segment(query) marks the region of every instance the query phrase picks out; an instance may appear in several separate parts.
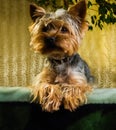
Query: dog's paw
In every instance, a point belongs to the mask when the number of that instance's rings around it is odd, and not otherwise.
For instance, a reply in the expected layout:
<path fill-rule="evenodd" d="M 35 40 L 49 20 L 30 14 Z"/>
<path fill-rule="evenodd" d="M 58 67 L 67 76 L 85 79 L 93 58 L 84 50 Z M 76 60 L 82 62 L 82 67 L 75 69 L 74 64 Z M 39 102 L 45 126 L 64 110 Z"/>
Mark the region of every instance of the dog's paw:
<path fill-rule="evenodd" d="M 70 111 L 74 111 L 76 109 L 80 106 L 86 103 L 87 102 L 86 93 L 90 90 L 89 86 L 87 87 L 88 86 L 84 87 L 86 86 L 71 85 L 66 84 L 62 86 L 63 103 L 64 107 L 64 108 L 70 110 Z"/>
<path fill-rule="evenodd" d="M 59 110 L 61 103 L 62 99 L 62 95 L 60 87 L 57 85 L 50 84 L 46 83 L 41 83 L 38 87 L 34 87 L 33 90 L 34 100 L 35 100 L 40 103 L 41 107 L 42 105 L 42 110 L 46 111 L 51 112 Z"/>

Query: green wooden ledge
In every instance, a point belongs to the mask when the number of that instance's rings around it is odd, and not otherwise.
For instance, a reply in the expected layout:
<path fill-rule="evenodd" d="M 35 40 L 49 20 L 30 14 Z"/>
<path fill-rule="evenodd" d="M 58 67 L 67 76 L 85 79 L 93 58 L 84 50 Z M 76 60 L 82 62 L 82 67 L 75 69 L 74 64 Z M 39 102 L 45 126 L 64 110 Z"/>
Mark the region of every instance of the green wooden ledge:
<path fill-rule="evenodd" d="M 0 102 L 30 102 L 31 100 L 31 92 L 29 88 L 25 87 L 0 87 Z"/>
<path fill-rule="evenodd" d="M 31 101 L 31 91 L 29 88 L 25 87 L 2 87 L 1 85 L 0 90 L 0 130 L 48 130 L 46 129 L 55 130 L 116 130 L 116 120 L 115 122 L 116 116 L 116 90 L 115 88 L 111 88 L 95 89 L 92 93 L 88 95 L 88 100 L 87 104 L 82 106 L 73 112 L 68 111 L 61 108 L 61 110 L 56 112 L 50 113 L 46 113 L 48 112 L 41 111 L 41 107 L 38 104 L 34 103 L 30 103 Z"/>
<path fill-rule="evenodd" d="M 31 90 L 29 88 L 25 87 L 2 87 L 1 85 L 0 90 L 0 102 L 31 102 Z M 94 89 L 92 93 L 87 96 L 88 97 L 88 101 L 87 104 L 104 104 L 102 103 L 107 104 L 116 104 L 116 88 L 104 88 L 100 89 Z"/>

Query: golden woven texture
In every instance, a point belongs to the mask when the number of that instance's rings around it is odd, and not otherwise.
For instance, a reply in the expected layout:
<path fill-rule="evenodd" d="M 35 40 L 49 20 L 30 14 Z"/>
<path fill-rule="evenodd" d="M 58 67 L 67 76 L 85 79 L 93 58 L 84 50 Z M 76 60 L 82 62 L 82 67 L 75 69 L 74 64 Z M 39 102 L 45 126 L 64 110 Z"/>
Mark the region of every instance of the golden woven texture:
<path fill-rule="evenodd" d="M 40 71 L 40 67 L 42 67 L 38 65 L 41 61 L 39 56 L 30 51 L 29 42 L 29 36 L 28 27 L 31 22 L 30 20 L 29 13 L 29 3 L 25 0 L 0 0 L 0 86 L 22 86 L 29 85 L 36 74 L 37 73 Z"/>
<path fill-rule="evenodd" d="M 43 60 L 40 55 L 34 54 L 30 49 L 29 44 L 30 38 L 28 30 L 28 26 L 30 25 L 31 21 L 29 14 L 29 2 L 26 0 L 0 0 L 0 86 L 25 86 L 30 85 L 35 75 L 40 72 L 41 69 L 43 65 Z M 82 56 L 87 62 L 89 65 L 91 69 L 93 74 L 97 80 L 98 82 L 98 87 L 116 87 L 116 33 L 116 25 L 110 25 L 105 27 L 102 31 L 100 29 L 96 28 L 92 31 L 88 31 L 85 36 L 83 40 L 83 44 L 80 46 L 80 50 L 79 51 Z"/>
<path fill-rule="evenodd" d="M 88 63 L 89 64 L 94 76 L 96 78 L 98 85 L 96 86 L 104 88 L 105 87 L 116 87 L 116 34 L 116 24 L 113 25 L 109 25 L 105 26 L 103 30 L 102 31 L 98 28 L 94 28 L 94 30 L 93 31 L 89 31 L 86 35 L 84 40 L 83 38 L 83 43 L 80 49 L 80 51 L 81 55 L 85 58 Z"/>

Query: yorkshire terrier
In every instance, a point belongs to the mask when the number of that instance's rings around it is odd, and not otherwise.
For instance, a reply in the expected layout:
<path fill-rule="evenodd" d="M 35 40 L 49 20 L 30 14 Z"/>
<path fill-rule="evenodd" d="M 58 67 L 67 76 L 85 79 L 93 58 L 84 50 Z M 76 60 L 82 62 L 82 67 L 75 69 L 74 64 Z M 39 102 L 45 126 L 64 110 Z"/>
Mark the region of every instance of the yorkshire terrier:
<path fill-rule="evenodd" d="M 32 92 L 34 96 L 34 101 L 38 101 L 41 105 L 42 109 L 49 112 L 52 112 L 60 109 L 60 106 L 64 106 L 64 108 L 73 111 L 78 107 L 83 104 L 86 103 L 87 98 L 86 95 L 92 89 L 91 84 L 93 81 L 89 68 L 87 64 L 80 56 L 77 52 L 80 44 L 80 42 L 83 37 L 85 32 L 88 28 L 88 24 L 86 20 L 85 21 L 87 7 L 86 6 L 86 0 L 83 0 L 71 7 L 67 10 L 61 9 L 59 9 L 55 12 L 51 12 L 47 13 L 43 8 L 38 6 L 35 4 L 31 4 L 30 7 L 30 14 L 33 21 L 33 23 L 29 28 L 31 39 L 30 45 L 31 45 L 35 52 L 37 52 L 45 56 L 50 64 L 44 65 L 42 72 L 39 73 L 35 79 L 32 85 Z"/>

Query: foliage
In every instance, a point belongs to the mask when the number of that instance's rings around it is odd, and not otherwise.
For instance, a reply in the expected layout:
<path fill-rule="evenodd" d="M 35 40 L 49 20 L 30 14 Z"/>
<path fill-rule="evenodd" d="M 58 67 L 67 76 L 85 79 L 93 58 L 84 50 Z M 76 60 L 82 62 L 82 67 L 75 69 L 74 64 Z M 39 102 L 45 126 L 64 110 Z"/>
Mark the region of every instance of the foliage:
<path fill-rule="evenodd" d="M 89 28 L 91 30 L 93 30 L 93 26 L 98 27 L 102 30 L 102 29 L 105 23 L 106 24 L 115 24 L 116 22 L 116 0 L 88 0 L 88 10 L 93 10 L 91 11 L 96 12 L 91 14 L 90 15 L 91 20 Z M 59 2 L 59 0 L 31 0 L 29 1 L 34 2 L 41 6 L 43 6 L 47 8 L 49 6 L 54 10 L 56 10 L 58 8 L 63 8 L 67 9 L 70 5 L 74 4 L 78 1 L 80 0 L 63 0 Z"/>
<path fill-rule="evenodd" d="M 90 29 L 93 29 L 93 26 L 92 25 L 98 26 L 101 30 L 103 27 L 104 23 L 107 24 L 115 24 L 116 22 L 116 0 L 95 0 L 96 3 L 92 3 L 91 0 L 89 0 L 88 3 L 88 8 L 91 9 L 91 8 L 96 6 L 96 10 L 93 10 L 98 12 L 96 14 L 91 16 L 91 22 L 92 26 L 91 24 Z"/>

